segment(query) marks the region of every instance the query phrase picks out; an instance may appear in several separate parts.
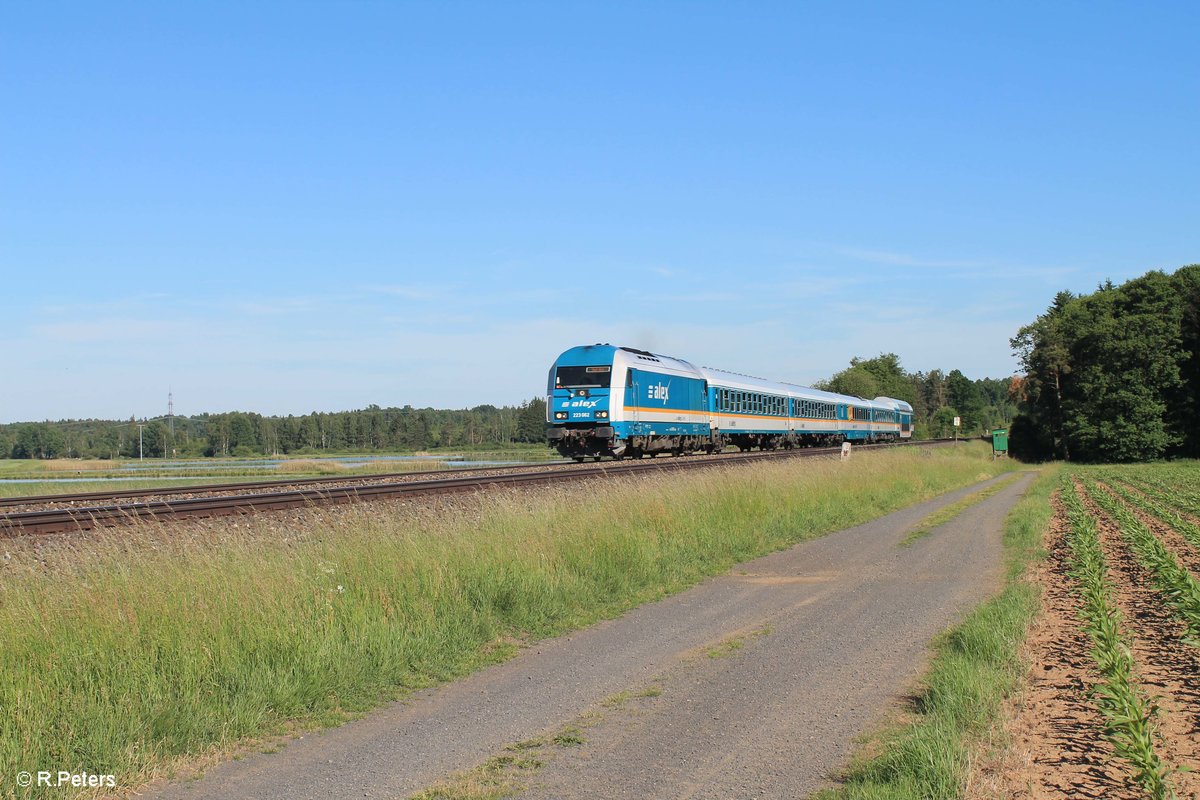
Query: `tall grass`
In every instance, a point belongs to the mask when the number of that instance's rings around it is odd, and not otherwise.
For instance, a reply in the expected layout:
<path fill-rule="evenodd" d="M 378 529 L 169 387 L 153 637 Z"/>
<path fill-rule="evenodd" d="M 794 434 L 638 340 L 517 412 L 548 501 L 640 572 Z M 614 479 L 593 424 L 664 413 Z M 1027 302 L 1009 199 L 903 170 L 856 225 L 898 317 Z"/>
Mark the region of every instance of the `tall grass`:
<path fill-rule="evenodd" d="M 676 591 L 745 559 L 857 523 L 1002 471 L 1009 465 L 987 461 L 986 448 L 963 447 L 950 451 L 868 453 L 844 463 L 812 460 L 718 470 L 632 482 L 582 483 L 534 493 L 490 494 L 475 502 L 436 511 L 369 505 L 307 513 L 304 521 L 283 529 L 273 516 L 256 517 L 249 526 L 161 529 L 150 526 L 57 548 L 14 549 L 0 575 L 0 777 L 38 768 L 116 774 L 123 787 L 135 785 L 173 761 L 285 728 L 332 723 L 409 690 L 453 677 L 511 654 L 513 638 L 546 637 Z"/>
<path fill-rule="evenodd" d="M 371 460 L 358 469 L 367 472 L 411 472 L 461 468 L 456 461 L 446 461 L 429 458 L 412 461 L 399 461 Z"/>
<path fill-rule="evenodd" d="M 320 461 L 309 459 L 290 459 L 281 462 L 274 467 L 275 472 L 287 474 L 331 474 L 345 472 L 348 468 L 344 463 L 331 460 Z"/>
<path fill-rule="evenodd" d="M 51 459 L 41 463 L 42 469 L 51 472 L 101 471 L 114 469 L 116 465 L 112 461 L 96 459 L 92 460 L 74 459 Z"/>

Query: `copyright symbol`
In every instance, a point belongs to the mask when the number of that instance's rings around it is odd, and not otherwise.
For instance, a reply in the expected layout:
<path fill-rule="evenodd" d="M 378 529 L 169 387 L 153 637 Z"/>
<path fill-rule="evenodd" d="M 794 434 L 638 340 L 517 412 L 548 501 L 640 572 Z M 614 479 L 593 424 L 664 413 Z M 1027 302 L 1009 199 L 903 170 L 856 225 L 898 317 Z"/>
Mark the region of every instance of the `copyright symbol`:
<path fill-rule="evenodd" d="M 30 772 L 26 771 L 22 771 L 17 774 L 16 779 L 17 785 L 22 788 L 30 787 L 32 783 L 32 776 Z"/>

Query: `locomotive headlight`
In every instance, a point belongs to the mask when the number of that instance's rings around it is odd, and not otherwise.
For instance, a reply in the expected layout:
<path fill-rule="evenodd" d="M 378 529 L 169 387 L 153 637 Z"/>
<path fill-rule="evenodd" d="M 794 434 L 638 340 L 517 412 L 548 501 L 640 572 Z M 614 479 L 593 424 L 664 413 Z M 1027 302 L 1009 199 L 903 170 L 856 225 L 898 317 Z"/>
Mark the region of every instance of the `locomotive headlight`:
<path fill-rule="evenodd" d="M 564 420 L 568 417 L 568 412 L 555 412 L 554 416 L 556 420 L 557 419 Z"/>
<path fill-rule="evenodd" d="M 596 417 L 599 419 L 608 419 L 608 412 L 602 410 L 596 412 Z"/>

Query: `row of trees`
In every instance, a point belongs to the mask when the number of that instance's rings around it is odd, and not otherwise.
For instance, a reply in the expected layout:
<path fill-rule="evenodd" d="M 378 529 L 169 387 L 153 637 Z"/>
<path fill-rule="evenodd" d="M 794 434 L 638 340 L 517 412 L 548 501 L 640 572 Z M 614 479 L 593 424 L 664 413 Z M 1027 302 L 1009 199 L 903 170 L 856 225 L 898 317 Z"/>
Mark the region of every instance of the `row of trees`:
<path fill-rule="evenodd" d="M 969 436 L 980 435 L 994 428 L 1007 426 L 1017 409 L 1010 392 L 1013 380 L 988 378 L 972 380 L 956 369 L 946 373 L 938 369 L 927 372 L 908 373 L 902 367 L 898 355 L 889 353 L 870 359 L 852 358 L 850 367 L 817 386 L 825 390 L 867 398 L 885 396 L 906 401 L 914 407 L 915 436 L 919 438 L 940 438 L 954 435 L 953 421 L 956 416 L 961 418 L 960 435 Z"/>
<path fill-rule="evenodd" d="M 1154 459 L 1169 455 L 1200 456 L 1200 430 L 1195 423 L 1200 399 L 1200 265 L 1190 265 L 1170 275 L 1156 270 L 1116 287 L 1109 281 L 1089 295 L 1060 292 L 1046 312 L 1021 330 L 1011 343 L 1026 370 L 1018 385 L 1020 412 L 1013 422 L 1011 444 L 1014 454 L 1028 460 L 1065 459 L 1080 461 L 1122 462 Z"/>
<path fill-rule="evenodd" d="M 544 443 L 545 401 L 536 397 L 518 407 L 483 405 L 467 410 L 453 410 L 369 407 L 362 410 L 270 418 L 256 413 L 235 412 L 139 421 L 72 420 L 53 422 L 0 425 L 0 457 L 25 458 L 137 458 L 140 448 L 145 457 L 180 456 L 238 456 L 327 452 L 412 451 L 445 448 L 477 448 L 498 447 L 517 442 Z"/>

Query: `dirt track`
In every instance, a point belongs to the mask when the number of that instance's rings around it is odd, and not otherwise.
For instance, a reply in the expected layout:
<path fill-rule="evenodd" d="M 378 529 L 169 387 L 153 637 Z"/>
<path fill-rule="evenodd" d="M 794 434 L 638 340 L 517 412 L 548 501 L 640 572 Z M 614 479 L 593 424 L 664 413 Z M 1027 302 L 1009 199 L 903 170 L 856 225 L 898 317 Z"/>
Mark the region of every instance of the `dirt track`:
<path fill-rule="evenodd" d="M 876 723 L 921 673 L 930 639 L 999 586 L 1003 516 L 1030 483 L 1027 475 L 910 546 L 898 546 L 908 528 L 924 516 L 972 491 L 966 490 L 758 559 L 673 597 L 565 637 L 532 646 L 515 659 L 326 733 L 298 738 L 277 754 L 256 755 L 211 769 L 202 780 L 168 786 L 149 796 L 176 798 L 406 797 L 451 773 L 478 765 L 511 743 L 547 734 L 585 719 L 580 745 L 555 749 L 543 768 L 525 776 L 529 797 L 796 798 L 821 787 L 849 756 L 854 738 Z M 652 687 L 662 695 L 614 704 L 611 696 Z"/>

